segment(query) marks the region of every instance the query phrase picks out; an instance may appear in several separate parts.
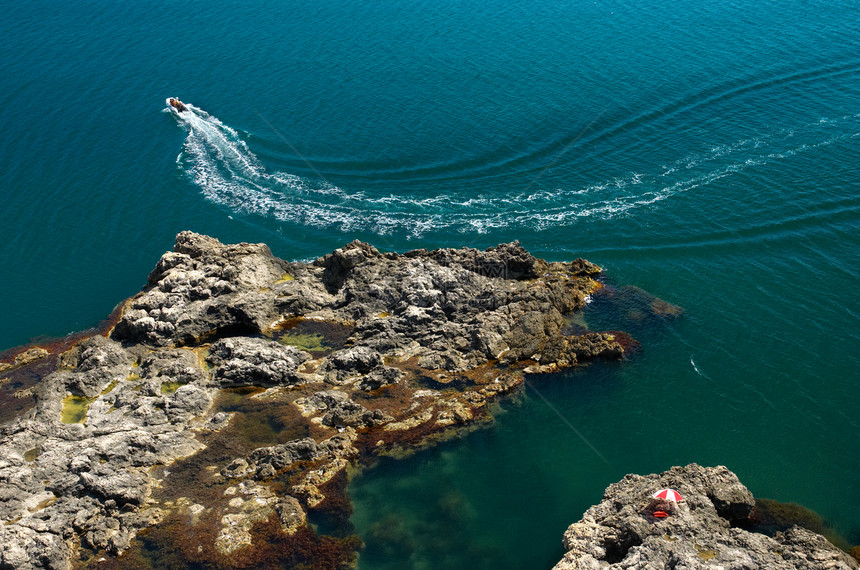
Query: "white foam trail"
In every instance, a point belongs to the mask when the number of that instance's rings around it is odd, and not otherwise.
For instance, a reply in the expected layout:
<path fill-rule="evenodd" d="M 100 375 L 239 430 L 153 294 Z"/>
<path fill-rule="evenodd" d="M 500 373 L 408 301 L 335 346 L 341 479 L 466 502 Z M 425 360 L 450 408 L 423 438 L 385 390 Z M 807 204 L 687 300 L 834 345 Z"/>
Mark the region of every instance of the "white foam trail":
<path fill-rule="evenodd" d="M 700 376 L 704 376 L 698 368 L 692 357 L 690 358 L 690 362 L 692 366 L 696 373 L 700 375 Z"/>
<path fill-rule="evenodd" d="M 694 361 L 692 355 L 690 358 L 690 362 L 695 372 L 700 376 L 708 380 L 709 381 L 713 382 L 713 380 L 707 375 L 700 371 L 700 370 Z"/>
<path fill-rule="evenodd" d="M 337 227 L 344 231 L 364 230 L 382 234 L 400 232 L 415 236 L 434 231 L 485 232 L 513 226 L 544 229 L 569 225 L 586 218 L 609 219 L 645 211 L 672 197 L 701 188 L 748 169 L 791 157 L 854 136 L 842 134 L 817 133 L 818 143 L 794 141 L 795 130 L 783 130 L 712 147 L 704 152 L 692 153 L 668 165 L 660 166 L 653 172 L 631 172 L 604 182 L 583 187 L 542 190 L 525 194 L 520 190 L 501 195 L 479 195 L 465 196 L 444 194 L 423 198 L 393 195 L 369 195 L 363 192 L 349 192 L 323 181 L 313 181 L 288 173 L 268 173 L 237 132 L 201 109 L 187 103 L 188 111 L 174 114 L 188 130 L 188 136 L 177 162 L 200 188 L 206 198 L 235 212 L 254 215 L 316 227 Z M 813 127 L 831 129 L 856 120 L 856 115 L 837 119 L 816 121 Z"/>

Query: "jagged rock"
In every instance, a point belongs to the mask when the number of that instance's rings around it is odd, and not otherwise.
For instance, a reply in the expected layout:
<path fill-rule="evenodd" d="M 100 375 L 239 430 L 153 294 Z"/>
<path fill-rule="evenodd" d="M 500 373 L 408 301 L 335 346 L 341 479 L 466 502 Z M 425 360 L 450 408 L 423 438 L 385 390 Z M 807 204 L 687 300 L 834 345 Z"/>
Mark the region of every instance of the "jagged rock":
<path fill-rule="evenodd" d="M 358 346 L 333 353 L 328 360 L 333 369 L 342 372 L 348 372 L 367 373 L 382 364 L 382 359 L 380 355 L 367 347 L 362 346 Z"/>
<path fill-rule="evenodd" d="M 101 336 L 95 336 L 83 341 L 80 345 L 79 362 L 67 381 L 65 388 L 70 392 L 90 398 L 95 397 L 111 383 L 126 378 L 129 372 L 132 360 L 129 354 L 117 343 Z"/>
<path fill-rule="evenodd" d="M 441 265 L 449 267 L 458 266 L 483 276 L 498 279 L 534 279 L 548 266 L 547 262 L 537 259 L 520 246 L 519 241 L 495 246 L 483 251 L 469 248 L 457 249 L 443 249 L 430 252 L 419 250 L 410 253 L 413 255 L 426 254 Z"/>
<path fill-rule="evenodd" d="M 380 366 L 361 378 L 357 386 L 362 390 L 367 391 L 372 391 L 382 387 L 397 383 L 403 375 L 402 371 L 396 368 L 384 366 Z"/>
<path fill-rule="evenodd" d="M 106 469 L 100 466 L 93 471 L 87 471 L 80 473 L 81 483 L 87 491 L 94 493 L 108 500 L 112 500 L 121 506 L 126 504 L 139 505 L 143 503 L 149 492 L 148 480 L 145 475 L 141 473 L 124 471 L 117 472 Z"/>
<path fill-rule="evenodd" d="M 311 357 L 293 346 L 287 346 L 266 339 L 233 337 L 216 341 L 210 348 L 209 359 L 215 366 L 214 379 L 220 387 L 257 385 L 262 386 L 288 386 L 296 383 L 299 379 L 295 374 L 298 365 Z"/>
<path fill-rule="evenodd" d="M 293 534 L 297 529 L 305 524 L 306 520 L 306 514 L 298 500 L 291 496 L 287 495 L 277 503 L 275 508 L 280 518 L 283 529 L 288 534 Z"/>
<path fill-rule="evenodd" d="M 335 385 L 343 385 L 356 383 L 359 388 L 366 391 L 371 391 L 397 382 L 403 375 L 400 370 L 392 367 L 384 366 L 382 355 L 376 351 L 366 346 L 358 346 L 338 351 L 330 355 L 320 367 L 319 373 L 323 374 L 326 382 Z"/>
<path fill-rule="evenodd" d="M 371 411 L 350 399 L 345 392 L 335 390 L 319 391 L 308 398 L 297 400 L 296 403 L 305 414 L 310 415 L 320 412 L 325 412 L 322 418 L 322 424 L 334 427 L 366 427 L 380 425 L 388 422 L 394 419 L 379 410 Z"/>
<path fill-rule="evenodd" d="M 685 467 L 675 467 L 663 473 L 645 476 L 629 475 L 606 489 L 601 503 L 588 509 L 580 521 L 571 525 L 564 534 L 563 545 L 567 552 L 554 570 L 570 570 L 608 568 L 747 568 L 804 569 L 823 568 L 854 569 L 857 563 L 822 537 L 797 527 L 773 537 L 731 526 L 747 518 L 755 505 L 754 498 L 733 473 L 723 466 L 708 468 L 691 464 Z M 685 498 L 667 518 L 654 518 L 651 500 L 652 493 L 667 487 L 677 490 Z"/>
<path fill-rule="evenodd" d="M 158 382 L 172 382 L 183 384 L 201 383 L 206 379 L 206 374 L 202 369 L 195 353 L 188 350 L 176 349 L 166 349 L 148 354 L 142 361 L 140 365 L 140 374 L 141 378 Z"/>
<path fill-rule="evenodd" d="M 48 532 L 39 532 L 15 523 L 0 526 L 0 542 L 3 546 L 0 550 L 0 569 L 18 569 L 25 570 L 37 568 L 60 569 L 65 569 L 69 567 L 68 559 L 69 555 L 68 549 L 62 537 L 56 534 Z"/>
<path fill-rule="evenodd" d="M 213 238 L 189 232 L 182 232 L 177 237 L 174 251 L 164 254 L 149 278 L 150 288 L 133 299 L 126 308 L 121 319 L 113 331 L 114 338 L 124 342 L 142 342 L 157 346 L 195 344 L 209 336 L 231 328 L 257 332 L 273 320 L 275 294 L 268 289 L 286 273 L 286 263 L 272 256 L 267 246 L 260 244 L 225 245 Z"/>
<path fill-rule="evenodd" d="M 579 259 L 571 263 L 550 263 L 534 258 L 517 243 L 505 244 L 483 251 L 468 249 L 415 250 L 404 254 L 382 253 L 368 244 L 355 241 L 309 264 L 289 263 L 273 257 L 264 245 L 224 245 L 212 238 L 183 231 L 178 237 L 174 251 L 164 255 L 150 277 L 151 288 L 131 300 L 112 336 L 124 342 L 144 342 L 158 346 L 200 343 L 209 335 L 242 328 L 245 333 L 264 330 L 281 317 L 322 313 L 337 319 L 356 321 L 355 348 L 331 358 L 325 377 L 336 384 L 358 374 L 382 356 L 419 356 L 424 366 L 457 371 L 466 370 L 488 360 L 503 358 L 506 363 L 526 359 L 559 345 L 564 314 L 584 305 L 591 277 L 600 272 L 598 267 Z M 623 353 L 618 343 L 603 348 L 602 355 Z M 564 365 L 575 365 L 575 359 L 560 353 Z M 369 382 L 366 390 L 379 383 L 378 378 Z"/>
<path fill-rule="evenodd" d="M 259 465 L 257 466 L 269 465 L 276 471 L 281 469 L 291 464 L 296 461 L 305 460 L 311 460 L 315 458 L 317 454 L 317 444 L 312 438 L 305 438 L 303 439 L 291 441 L 284 444 L 263 448 L 259 448 L 250 454 L 249 458 L 249 463 Z"/>
<path fill-rule="evenodd" d="M 343 248 L 339 248 L 314 262 L 316 266 L 323 268 L 322 281 L 326 288 L 331 293 L 338 291 L 347 279 L 351 270 L 370 259 L 383 257 L 379 251 L 371 245 L 355 240 Z"/>
<path fill-rule="evenodd" d="M 382 366 L 382 355 L 366 346 L 358 346 L 351 348 L 334 352 L 320 368 L 320 372 L 324 374 L 326 381 L 332 384 L 342 384 L 361 375 L 366 375 L 376 368 Z"/>

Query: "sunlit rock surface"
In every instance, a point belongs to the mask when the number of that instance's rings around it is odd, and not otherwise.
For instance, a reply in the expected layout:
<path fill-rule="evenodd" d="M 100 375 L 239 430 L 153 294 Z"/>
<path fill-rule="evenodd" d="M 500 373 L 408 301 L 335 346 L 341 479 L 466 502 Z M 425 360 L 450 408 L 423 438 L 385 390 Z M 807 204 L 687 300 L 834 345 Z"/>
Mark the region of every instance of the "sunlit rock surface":
<path fill-rule="evenodd" d="M 625 352 L 615 333 L 564 334 L 565 316 L 584 307 L 588 295 L 599 288 L 597 267 L 585 261 L 550 263 L 535 258 L 514 242 L 492 248 L 382 253 L 366 243 L 354 242 L 309 264 L 276 259 L 264 244 L 223 244 L 213 238 L 185 231 L 177 236 L 175 248 L 162 256 L 143 291 L 125 303 L 117 323 L 107 336 L 92 336 L 56 356 L 43 349 L 28 349 L 0 368 L 7 373 L 53 357 L 57 368 L 33 388 L 35 407 L 0 427 L 0 568 L 67 568 L 73 559 L 84 565 L 126 552 L 122 560 L 133 559 L 139 531 L 160 528 L 181 564 L 208 563 L 223 567 L 282 557 L 298 563 L 331 559 L 347 565 L 354 559 L 356 541 L 317 536 L 305 523 L 308 512 L 347 512 L 343 470 L 358 458 L 418 444 L 452 426 L 487 417 L 486 403 L 522 385 L 525 371 L 553 371 L 599 357 L 618 358 Z M 192 538 L 170 528 L 195 528 Z"/>

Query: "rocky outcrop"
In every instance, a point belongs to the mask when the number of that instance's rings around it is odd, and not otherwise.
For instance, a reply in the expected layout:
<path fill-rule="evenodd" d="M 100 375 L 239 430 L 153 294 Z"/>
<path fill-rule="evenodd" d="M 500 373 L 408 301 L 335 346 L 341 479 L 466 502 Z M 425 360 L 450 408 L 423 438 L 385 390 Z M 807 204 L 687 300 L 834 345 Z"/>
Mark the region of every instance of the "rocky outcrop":
<path fill-rule="evenodd" d="M 564 534 L 563 545 L 567 552 L 554 570 L 576 570 L 614 568 L 660 568 L 813 569 L 830 568 L 847 570 L 857 568 L 856 561 L 817 534 L 796 526 L 786 531 L 770 536 L 740 528 L 749 518 L 755 507 L 754 497 L 730 470 L 723 466 L 711 468 L 691 464 L 685 467 L 675 467 L 663 473 L 645 476 L 629 475 L 607 488 L 601 502 L 587 510 L 580 521 L 571 525 Z M 655 517 L 651 494 L 666 487 L 679 491 L 684 500 L 671 506 L 669 517 Z"/>
<path fill-rule="evenodd" d="M 210 346 L 208 359 L 215 367 L 213 378 L 220 387 L 257 385 L 258 386 L 291 386 L 300 380 L 296 373 L 298 366 L 311 356 L 294 347 L 283 345 L 271 340 L 258 338 L 239 338 L 221 339 Z"/>
<path fill-rule="evenodd" d="M 113 335 L 117 340 L 147 343 L 156 346 L 195 344 L 219 331 L 231 328 L 243 331 L 259 331 L 270 322 L 272 305 L 275 295 L 268 287 L 285 274 L 287 263 L 272 256 L 268 247 L 262 244 L 225 245 L 213 238 L 183 231 L 177 237 L 174 251 L 163 256 L 149 277 L 149 287 L 144 293 L 133 298 L 124 310 L 122 318 L 116 326 Z"/>
<path fill-rule="evenodd" d="M 597 267 L 580 259 L 572 263 L 549 263 L 535 258 L 514 242 L 484 251 L 470 249 L 382 253 L 366 243 L 354 242 L 310 264 L 289 263 L 273 257 L 265 245 L 224 245 L 211 238 L 183 231 L 177 238 L 175 250 L 164 255 L 149 279 L 149 288 L 129 302 L 112 336 L 123 343 L 144 343 L 154 346 L 195 345 L 206 339 L 240 331 L 244 335 L 270 330 L 280 319 L 298 316 L 355 323 L 354 343 L 382 356 L 419 357 L 421 367 L 463 372 L 493 358 L 508 363 L 529 359 L 575 363 L 582 351 L 561 334 L 564 315 L 584 306 L 586 297 L 596 286 Z M 611 337 L 593 337 L 610 356 L 622 352 Z M 353 371 L 370 364 L 367 353 L 349 355 Z"/>
<path fill-rule="evenodd" d="M 305 415 L 323 414 L 320 421 L 324 425 L 338 428 L 347 427 L 370 427 L 387 423 L 394 419 L 380 410 L 371 411 L 350 399 L 346 392 L 335 390 L 318 391 L 310 397 L 296 400 L 295 403 Z"/>
<path fill-rule="evenodd" d="M 29 568 L 37 567 L 66 568 L 73 551 L 70 547 L 78 544 L 117 553 L 126 549 L 138 529 L 152 524 L 161 518 L 161 511 L 150 503 L 151 477 L 148 468 L 196 452 L 201 446 L 187 431 L 184 422 L 207 407 L 194 402 L 189 410 L 180 405 L 169 412 L 176 395 L 148 396 L 139 391 L 134 399 L 116 389 L 116 385 L 130 382 L 133 358 L 116 343 L 100 337 L 83 342 L 75 369 L 55 373 L 39 386 L 37 406 L 30 414 L 0 428 L 0 519 L 6 523 L 0 527 L 0 567 Z M 65 409 L 71 400 L 82 408 L 86 423 L 69 423 Z"/>
<path fill-rule="evenodd" d="M 92 336 L 59 355 L 31 348 L 0 369 L 6 373 L 54 360 L 57 368 L 34 388 L 35 408 L 0 428 L 0 568 L 67 568 L 71 559 L 119 554 L 134 546 L 137 531 L 153 525 L 194 526 L 209 542 L 191 545 L 182 539 L 174 545 L 181 565 L 216 559 L 223 566 L 240 553 L 244 562 L 284 555 L 264 551 L 273 547 L 253 536 L 256 528 L 306 541 L 315 533 L 304 526 L 308 511 L 335 508 L 346 500 L 341 482 L 345 467 L 359 456 L 419 443 L 440 430 L 487 416 L 487 402 L 522 385 L 526 371 L 552 371 L 595 358 L 618 358 L 625 350 L 614 334 L 586 331 L 565 335 L 565 315 L 582 308 L 597 288 L 599 268 L 587 262 L 551 263 L 534 258 L 515 242 L 481 251 L 464 248 L 384 254 L 366 243 L 354 242 L 309 264 L 276 259 L 264 244 L 227 244 L 187 231 L 177 236 L 175 248 L 162 256 L 143 291 L 126 302 L 109 337 Z M 243 409 L 254 409 L 258 419 L 246 426 L 240 418 Z M 305 541 L 295 548 L 306 553 L 314 549 Z"/>
<path fill-rule="evenodd" d="M 125 303 L 112 331 L 53 351 L 33 346 L 0 363 L 0 388 L 36 365 L 46 375 L 32 390 L 36 406 L 0 427 L 0 569 L 70 568 L 122 553 L 126 565 L 154 567 L 135 544 L 138 531 L 149 529 L 151 541 L 166 540 L 167 566 L 250 567 L 260 564 L 341 569 L 353 561 L 358 542 L 318 536 L 307 522 L 309 514 L 345 516 L 349 508 L 344 488 L 346 467 L 360 458 L 422 444 L 449 428 L 488 417 L 488 402 L 523 385 L 525 374 L 558 370 L 597 358 L 620 358 L 635 342 L 622 332 L 589 331 L 565 320 L 600 289 L 599 268 L 584 260 L 551 263 L 534 258 L 516 242 L 480 251 L 468 248 L 385 253 L 358 241 L 307 264 L 276 259 L 264 244 L 223 244 L 213 238 L 184 231 L 150 274 L 146 289 Z M 629 475 L 606 490 L 602 502 L 588 510 L 564 535 L 565 556 L 556 569 L 639 568 L 857 568 L 857 564 L 819 535 L 797 526 L 768 535 L 749 530 L 755 499 L 729 470 L 692 465 L 649 476 Z M 608 291 L 595 303 L 617 304 L 623 322 L 678 317 L 682 310 L 635 288 Z M 661 487 L 673 487 L 686 498 L 680 504 L 651 502 L 651 494 Z"/>

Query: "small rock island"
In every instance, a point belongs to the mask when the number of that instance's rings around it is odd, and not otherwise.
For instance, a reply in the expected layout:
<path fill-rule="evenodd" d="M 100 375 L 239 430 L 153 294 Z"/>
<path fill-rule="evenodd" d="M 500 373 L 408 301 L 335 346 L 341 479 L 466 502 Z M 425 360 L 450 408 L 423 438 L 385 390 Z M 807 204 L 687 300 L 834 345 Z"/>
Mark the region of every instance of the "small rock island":
<path fill-rule="evenodd" d="M 825 537 L 796 525 L 770 535 L 746 529 L 754 524 L 756 501 L 750 491 L 724 466 L 710 468 L 691 464 L 648 476 L 630 475 L 605 489 L 603 501 L 587 510 L 580 521 L 571 525 L 564 534 L 563 544 L 567 554 L 552 570 L 633 569 L 669 568 L 686 569 L 789 569 L 804 570 L 833 569 L 846 570 L 858 568 L 856 560 L 829 542 Z M 649 500 L 654 492 L 667 487 L 678 491 L 684 497 L 667 517 L 656 517 L 649 509 Z"/>

